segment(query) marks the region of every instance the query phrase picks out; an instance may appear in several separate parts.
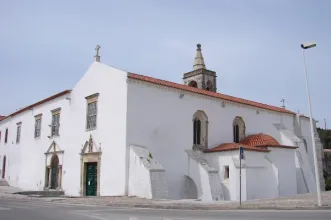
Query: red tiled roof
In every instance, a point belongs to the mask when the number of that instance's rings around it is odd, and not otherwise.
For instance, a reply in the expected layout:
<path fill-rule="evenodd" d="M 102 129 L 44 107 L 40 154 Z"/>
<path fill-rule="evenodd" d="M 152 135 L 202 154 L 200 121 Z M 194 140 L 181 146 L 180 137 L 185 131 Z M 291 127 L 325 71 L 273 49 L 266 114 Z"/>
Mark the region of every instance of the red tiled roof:
<path fill-rule="evenodd" d="M 33 104 L 23 108 L 1 119 L 1 120 L 8 117 L 12 117 L 27 110 L 37 106 L 45 103 L 59 97 L 69 93 L 72 91 L 70 90 L 65 90 L 61 92 L 47 98 Z"/>
<path fill-rule="evenodd" d="M 267 148 L 261 147 L 250 146 L 238 143 L 225 143 L 211 149 L 208 149 L 203 152 L 209 153 L 214 152 L 228 151 L 237 150 L 240 148 L 238 147 L 242 147 L 246 150 L 250 151 L 267 152 L 271 152 Z"/>
<path fill-rule="evenodd" d="M 169 87 L 178 89 L 195 93 L 221 99 L 224 100 L 234 102 L 251 106 L 278 112 L 291 114 L 295 114 L 295 113 L 286 109 L 269 105 L 256 102 L 244 99 L 231 96 L 219 93 L 214 92 L 192 87 L 185 85 L 172 82 L 154 78 L 137 74 L 133 73 L 129 73 L 127 78 L 138 80 Z"/>
<path fill-rule="evenodd" d="M 0 114 L 0 121 L 6 117 L 7 116 L 1 116 Z"/>
<path fill-rule="evenodd" d="M 260 147 L 273 147 L 282 148 L 295 149 L 298 147 L 292 146 L 280 145 L 278 141 L 274 138 L 272 136 L 261 133 L 258 133 L 260 134 L 251 135 L 245 138 L 241 143 L 244 144 L 251 146 Z"/>
<path fill-rule="evenodd" d="M 237 150 L 241 146 L 246 150 L 264 152 L 270 152 L 270 150 L 268 150 L 268 147 L 284 148 L 289 149 L 295 149 L 298 147 L 280 145 L 277 140 L 272 137 L 272 136 L 260 133 L 259 134 L 251 135 L 247 137 L 242 141 L 239 143 L 225 143 L 211 149 L 208 149 L 204 152 L 217 152 L 226 151 Z"/>
<path fill-rule="evenodd" d="M 278 146 L 280 145 L 277 140 L 276 140 L 271 136 L 262 133 L 256 134 L 248 136 L 240 143 L 251 146 L 261 146 L 266 145 L 271 146 L 273 145 Z"/>

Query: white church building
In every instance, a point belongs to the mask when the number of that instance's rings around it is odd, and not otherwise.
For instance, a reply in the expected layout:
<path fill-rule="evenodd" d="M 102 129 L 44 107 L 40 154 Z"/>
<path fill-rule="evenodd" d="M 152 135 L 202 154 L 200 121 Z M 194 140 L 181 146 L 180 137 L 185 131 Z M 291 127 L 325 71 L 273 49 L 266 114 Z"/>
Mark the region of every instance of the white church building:
<path fill-rule="evenodd" d="M 312 142 L 310 134 L 309 118 L 286 109 L 217 93 L 216 82 L 216 72 L 207 69 L 201 52 L 201 45 L 198 44 L 193 70 L 183 75 L 183 84 L 176 83 L 123 71 L 100 62 L 99 46 L 94 61 L 83 76 L 73 88 L 59 93 L 17 111 L 5 117 L 0 117 L 0 177 L 6 180 L 10 186 L 20 187 L 25 190 L 48 190 L 61 191 L 70 196 L 134 196 L 153 199 L 200 199 L 204 201 L 221 200 L 238 200 L 240 191 L 244 200 L 285 196 L 316 191 L 313 161 Z M 239 146 L 244 148 L 241 173 L 241 191 L 239 181 Z M 316 144 L 320 169 L 322 147 L 317 135 Z M 324 184 L 323 175 L 320 175 L 321 185 Z"/>

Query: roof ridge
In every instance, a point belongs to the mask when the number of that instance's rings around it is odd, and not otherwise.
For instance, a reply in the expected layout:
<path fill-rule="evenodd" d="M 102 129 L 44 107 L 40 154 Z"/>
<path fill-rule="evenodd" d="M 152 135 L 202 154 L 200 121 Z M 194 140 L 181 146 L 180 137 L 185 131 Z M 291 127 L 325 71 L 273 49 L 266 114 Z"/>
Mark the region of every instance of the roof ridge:
<path fill-rule="evenodd" d="M 59 97 L 66 94 L 70 93 L 72 90 L 70 89 L 69 91 L 68 89 L 61 92 L 55 94 L 51 96 L 48 96 L 48 97 L 41 100 L 32 104 L 22 108 L 8 115 L 1 119 L 2 120 L 6 118 L 12 117 L 29 109 L 37 106 L 42 104 Z"/>
<path fill-rule="evenodd" d="M 229 101 L 235 102 L 256 107 L 266 109 L 273 111 L 285 113 L 293 114 L 295 115 L 296 113 L 286 109 L 268 104 L 266 104 L 259 102 L 253 101 L 246 99 L 233 96 L 221 93 L 203 90 L 199 88 L 196 88 L 181 84 L 174 82 L 169 81 L 148 76 L 145 75 L 128 72 L 128 77 L 133 79 L 145 81 L 156 84 L 161 84 L 161 85 L 175 88 L 184 90 L 201 94 L 209 96 L 211 96 Z"/>

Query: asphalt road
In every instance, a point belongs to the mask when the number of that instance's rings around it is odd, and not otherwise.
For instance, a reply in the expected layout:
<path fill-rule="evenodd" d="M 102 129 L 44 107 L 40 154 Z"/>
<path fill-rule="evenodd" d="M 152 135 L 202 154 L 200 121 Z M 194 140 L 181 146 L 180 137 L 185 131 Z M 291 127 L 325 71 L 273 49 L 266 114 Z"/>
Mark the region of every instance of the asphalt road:
<path fill-rule="evenodd" d="M 63 204 L 51 202 L 35 201 L 25 201 L 9 199 L 0 199 L 0 219 L 3 220 L 180 220 L 203 219 L 214 220 L 218 219 L 225 220 L 231 219 L 236 220 L 317 220 L 331 219 L 331 210 L 319 210 L 313 211 L 309 210 L 295 211 L 279 211 L 257 210 L 246 210 L 230 211 L 226 210 L 220 211 L 195 211 L 173 210 L 138 209 L 121 208 L 117 208 L 101 206 L 89 206 L 69 204 Z"/>

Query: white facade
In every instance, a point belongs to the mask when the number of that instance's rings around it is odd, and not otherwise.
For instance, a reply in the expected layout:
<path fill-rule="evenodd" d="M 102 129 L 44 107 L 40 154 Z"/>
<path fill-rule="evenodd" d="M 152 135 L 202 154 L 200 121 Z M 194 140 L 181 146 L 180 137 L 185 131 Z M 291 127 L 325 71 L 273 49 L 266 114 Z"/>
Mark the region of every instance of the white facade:
<path fill-rule="evenodd" d="M 211 149 L 223 143 L 233 143 L 233 121 L 238 115 L 244 122 L 246 136 L 262 133 L 274 138 L 280 145 L 293 146 L 298 148 L 265 147 L 265 152 L 245 150 L 242 173 L 242 200 L 292 195 L 314 191 L 314 183 L 311 139 L 309 135 L 309 125 L 304 118 L 296 125 L 298 117 L 294 114 L 279 111 L 229 100 L 224 100 L 192 91 L 131 78 L 130 74 L 95 61 L 72 90 L 12 115 L 0 121 L 1 138 L 0 143 L 0 167 L 2 177 L 4 156 L 6 160 L 4 177 L 10 185 L 29 190 L 50 190 L 53 174 L 57 182 L 55 190 L 62 190 L 69 196 L 87 195 L 90 184 L 89 174 L 94 175 L 95 195 L 108 196 L 137 196 L 147 198 L 191 199 L 198 198 L 208 201 L 213 200 L 239 200 L 239 169 L 238 150 L 203 153 L 193 148 L 193 116 L 198 111 L 203 112 L 207 118 L 204 143 Z M 87 129 L 87 107 L 90 97 L 97 100 L 96 129 Z M 52 117 L 54 110 L 60 113 L 59 136 L 52 137 L 51 132 Z M 39 138 L 34 137 L 36 116 L 42 114 L 41 133 Z M 21 121 L 21 133 L 20 142 L 16 143 L 17 125 Z M 52 173 L 54 156 L 56 153 L 58 160 L 56 167 L 57 176 Z M 225 166 L 229 166 L 229 178 L 225 178 Z M 9 132 L 7 143 L 4 143 L 6 128 Z M 307 153 L 301 137 L 307 140 Z M 95 169 L 95 173 L 89 173 L 88 168 Z"/>

